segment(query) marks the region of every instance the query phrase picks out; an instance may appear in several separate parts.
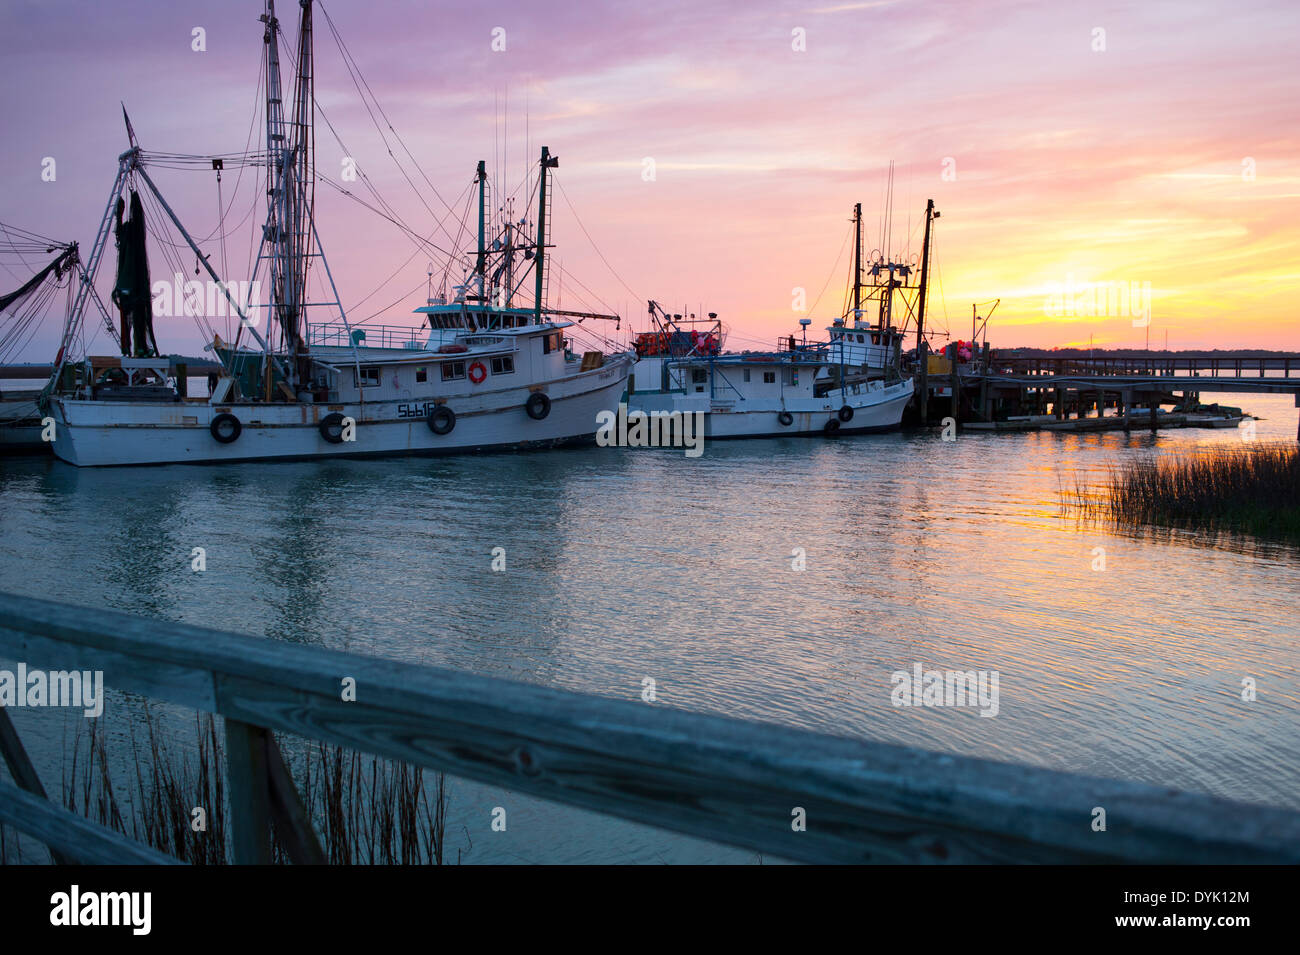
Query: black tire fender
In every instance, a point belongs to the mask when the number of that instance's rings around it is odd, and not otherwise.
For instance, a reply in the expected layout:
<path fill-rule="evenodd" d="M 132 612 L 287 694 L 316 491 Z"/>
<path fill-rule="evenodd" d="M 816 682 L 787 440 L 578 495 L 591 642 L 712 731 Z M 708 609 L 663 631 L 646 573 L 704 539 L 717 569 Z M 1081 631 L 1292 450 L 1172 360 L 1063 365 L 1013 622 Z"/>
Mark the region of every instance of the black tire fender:
<path fill-rule="evenodd" d="M 319 421 L 318 429 L 323 439 L 332 444 L 343 443 L 343 429 L 345 416 L 335 411 Z"/>
<path fill-rule="evenodd" d="M 784 427 L 790 427 L 794 421 L 793 415 L 789 412 L 783 410 L 778 416 L 779 423 Z"/>
<path fill-rule="evenodd" d="M 236 416 L 226 411 L 215 416 L 210 423 L 210 432 L 215 440 L 223 444 L 230 444 L 238 439 L 242 431 L 242 424 Z"/>
<path fill-rule="evenodd" d="M 447 405 L 438 405 L 429 412 L 427 422 L 429 429 L 436 435 L 447 435 L 454 429 L 456 422 L 455 413 Z"/>
<path fill-rule="evenodd" d="M 849 422 L 854 417 L 854 410 L 850 405 L 845 404 L 837 412 L 839 420 L 845 423 Z"/>
<path fill-rule="evenodd" d="M 528 415 L 535 420 L 542 420 L 548 416 L 551 406 L 551 402 L 548 396 L 541 392 L 535 392 L 530 395 L 525 405 L 525 409 Z"/>
<path fill-rule="evenodd" d="M 824 424 L 824 433 L 829 436 L 834 435 L 840 430 L 840 421 L 836 418 L 831 418 Z"/>

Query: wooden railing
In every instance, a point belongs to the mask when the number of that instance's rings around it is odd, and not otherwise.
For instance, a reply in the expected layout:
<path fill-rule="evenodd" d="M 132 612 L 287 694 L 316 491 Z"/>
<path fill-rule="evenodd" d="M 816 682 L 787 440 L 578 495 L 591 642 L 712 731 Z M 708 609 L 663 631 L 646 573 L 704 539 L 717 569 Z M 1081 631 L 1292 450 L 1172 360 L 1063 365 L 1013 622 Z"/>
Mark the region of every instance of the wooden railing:
<path fill-rule="evenodd" d="M 713 841 L 807 862 L 1156 862 L 1177 863 L 1300 862 L 1300 813 L 1127 782 L 1093 778 L 677 710 L 657 704 L 616 700 L 174 623 L 0 594 L 0 657 L 49 670 L 102 670 L 106 685 L 224 716 L 234 858 L 239 863 L 270 861 L 272 825 L 294 861 L 321 862 L 319 844 L 281 760 L 272 730 L 307 737 Z M 92 863 L 167 861 L 157 853 L 48 801 L 5 713 L 0 743 L 18 786 L 0 783 L 0 821 L 43 841 L 63 857 Z M 1106 810 L 1106 830 L 1093 831 L 1094 808 Z M 355 701 L 344 700 L 344 680 L 355 681 Z M 802 809 L 806 831 L 791 825 Z"/>

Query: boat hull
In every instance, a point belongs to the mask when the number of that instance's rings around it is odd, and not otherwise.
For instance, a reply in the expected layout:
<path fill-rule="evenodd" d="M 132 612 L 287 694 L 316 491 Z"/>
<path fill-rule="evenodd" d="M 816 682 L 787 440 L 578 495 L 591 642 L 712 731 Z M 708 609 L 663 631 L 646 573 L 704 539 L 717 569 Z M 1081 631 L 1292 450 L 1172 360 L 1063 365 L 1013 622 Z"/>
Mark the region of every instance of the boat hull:
<path fill-rule="evenodd" d="M 634 394 L 629 401 L 629 412 L 704 412 L 706 440 L 790 436 L 849 435 L 891 431 L 900 426 L 903 413 L 914 392 L 911 379 L 886 386 L 879 382 L 849 390 L 842 398 L 838 390 L 820 398 L 774 399 L 749 399 L 729 405 L 711 401 L 707 396 L 653 393 Z M 838 415 L 844 404 L 853 409 L 851 418 L 844 422 Z M 788 425 L 781 423 L 783 411 L 792 419 Z"/>
<path fill-rule="evenodd" d="M 448 401 L 455 416 L 454 428 L 444 436 L 433 433 L 426 417 L 435 402 L 415 400 L 370 402 L 364 404 L 234 403 L 229 404 L 90 401 L 58 397 L 52 404 L 56 427 L 53 450 L 61 460 L 80 467 L 99 467 L 180 463 L 201 464 L 324 458 L 436 455 L 552 447 L 593 442 L 599 412 L 616 408 L 624 392 L 630 363 L 616 359 L 599 368 L 533 388 L 524 387 Z M 355 439 L 331 444 L 321 433 L 320 422 L 334 412 L 354 419 Z M 222 413 L 236 415 L 242 426 L 237 440 L 222 444 L 210 433 L 212 419 Z M 551 400 L 549 414 L 542 420 L 531 419 L 524 407 L 530 393 L 543 390 Z"/>
<path fill-rule="evenodd" d="M 42 418 L 35 395 L 31 392 L 30 396 L 0 399 L 0 454 L 22 454 L 49 453 L 48 443 L 42 440 Z"/>

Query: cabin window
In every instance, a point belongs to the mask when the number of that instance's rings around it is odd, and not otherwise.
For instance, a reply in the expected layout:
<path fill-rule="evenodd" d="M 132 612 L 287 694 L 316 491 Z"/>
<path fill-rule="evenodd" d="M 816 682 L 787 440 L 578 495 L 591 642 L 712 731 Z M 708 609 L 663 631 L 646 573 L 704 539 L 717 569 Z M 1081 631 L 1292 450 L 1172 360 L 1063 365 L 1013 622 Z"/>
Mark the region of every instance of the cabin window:
<path fill-rule="evenodd" d="M 557 332 L 546 335 L 543 340 L 543 350 L 544 354 L 560 350 L 562 346 L 561 334 Z"/>
<path fill-rule="evenodd" d="M 491 361 L 492 371 L 493 375 L 510 374 L 514 372 L 513 361 L 512 356 L 493 357 Z"/>
<path fill-rule="evenodd" d="M 863 335 L 858 333 L 857 337 L 857 341 L 860 343 L 864 343 L 865 339 Z"/>
<path fill-rule="evenodd" d="M 380 378 L 381 368 L 377 366 L 365 366 L 360 369 L 360 376 L 359 381 L 354 367 L 354 386 L 359 387 L 374 387 L 380 385 Z"/>
<path fill-rule="evenodd" d="M 693 383 L 699 384 L 707 382 L 707 371 L 704 369 L 693 369 Z"/>
<path fill-rule="evenodd" d="M 751 370 L 746 367 L 743 371 L 743 380 L 745 383 L 749 383 L 751 379 Z"/>
<path fill-rule="evenodd" d="M 444 362 L 441 366 L 441 376 L 443 381 L 448 381 L 466 378 L 465 361 L 456 361 L 454 362 Z"/>
<path fill-rule="evenodd" d="M 427 382 L 427 367 L 417 367 L 415 373 L 415 379 L 417 383 L 423 383 Z"/>
<path fill-rule="evenodd" d="M 776 376 L 774 371 L 765 371 L 763 374 L 763 381 L 767 384 L 773 384 L 776 380 Z"/>
<path fill-rule="evenodd" d="M 798 385 L 797 370 L 787 368 L 783 370 L 783 381 L 785 385 L 790 386 Z"/>

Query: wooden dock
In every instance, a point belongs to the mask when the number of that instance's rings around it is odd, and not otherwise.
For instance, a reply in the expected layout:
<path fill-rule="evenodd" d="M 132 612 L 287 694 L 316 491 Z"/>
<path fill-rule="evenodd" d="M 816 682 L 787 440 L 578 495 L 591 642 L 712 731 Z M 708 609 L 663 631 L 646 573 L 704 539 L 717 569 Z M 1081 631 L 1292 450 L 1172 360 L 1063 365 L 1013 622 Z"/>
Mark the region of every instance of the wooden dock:
<path fill-rule="evenodd" d="M 272 826 L 295 862 L 323 862 L 318 839 L 281 758 L 274 731 L 323 741 L 546 799 L 786 859 L 815 863 L 1125 862 L 1138 863 L 1300 863 L 1300 811 L 1241 804 L 1169 788 L 1083 776 L 679 710 L 662 705 L 600 697 L 0 593 L 0 656 L 38 668 L 102 670 L 105 685 L 223 716 L 235 862 L 270 862 Z M 5 711 L 0 709 L 0 746 L 16 784 L 0 783 L 0 821 L 43 842 L 60 858 L 90 862 L 168 862 L 150 849 L 71 813 L 48 799 Z M 1095 806 L 1106 809 L 1107 831 L 1092 831 Z M 343 700 L 343 679 L 355 679 L 356 701 Z M 791 822 L 799 808 L 806 814 L 806 831 L 796 831 Z M 629 675 L 629 698 L 640 687 Z"/>
<path fill-rule="evenodd" d="M 1079 422 L 1056 430 L 1154 429 L 1185 424 L 1159 412 L 1160 406 L 1193 407 L 1203 393 L 1288 393 L 1294 395 L 1296 407 L 1300 409 L 1300 354 L 1263 357 L 1221 352 L 1169 355 L 1143 354 L 1089 358 L 1002 357 L 986 345 L 968 364 L 948 362 L 942 374 L 928 373 L 917 399 L 917 423 L 937 423 L 950 416 L 960 424 L 994 425 L 982 430 L 1030 430 L 1029 425 L 998 427 L 1002 423 L 1050 414 L 1059 422 Z M 1112 423 L 1097 423 L 1097 416 L 1113 409 Z"/>

